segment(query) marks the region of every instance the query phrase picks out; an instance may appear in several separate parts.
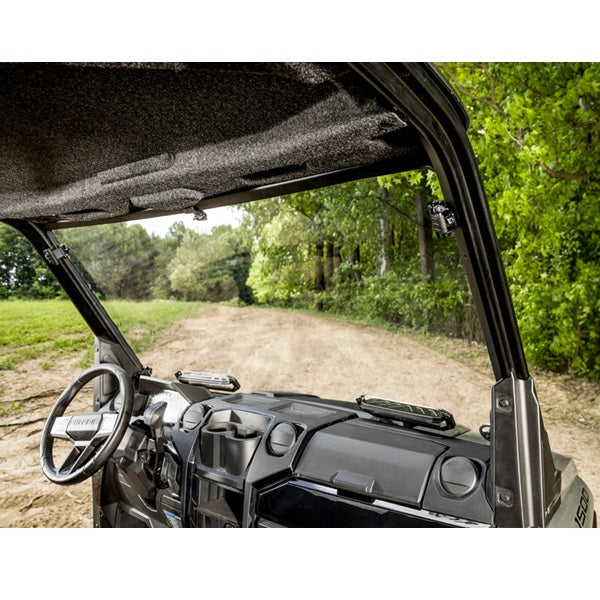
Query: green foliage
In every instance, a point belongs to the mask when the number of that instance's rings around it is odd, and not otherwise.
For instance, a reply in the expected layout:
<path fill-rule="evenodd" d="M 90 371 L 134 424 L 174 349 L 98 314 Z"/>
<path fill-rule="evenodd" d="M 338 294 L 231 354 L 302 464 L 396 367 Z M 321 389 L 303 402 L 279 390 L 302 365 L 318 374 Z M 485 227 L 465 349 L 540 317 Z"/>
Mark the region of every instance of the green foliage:
<path fill-rule="evenodd" d="M 419 331 L 425 333 L 433 333 L 479 341 L 483 341 L 471 295 L 465 280 L 455 278 L 453 273 L 438 279 L 434 283 L 426 280 L 413 269 L 407 268 L 402 273 L 388 272 L 381 276 L 372 276 L 366 277 L 356 284 L 343 286 L 332 292 L 326 292 L 319 298 L 325 310 L 370 321 L 383 321 L 400 327 Z"/>
<path fill-rule="evenodd" d="M 229 225 L 213 227 L 211 234 L 199 234 L 191 230 L 185 230 L 168 266 L 169 278 L 171 289 L 180 297 L 187 300 L 208 301 L 221 301 L 239 298 L 247 302 L 251 301 L 251 295 L 246 285 L 246 280 L 249 267 L 249 250 L 242 235 Z"/>
<path fill-rule="evenodd" d="M 10 226 L 0 223 L 0 299 L 11 297 L 52 298 L 62 295 L 60 287 L 51 273 L 44 265 L 42 261 L 24 236 Z"/>
<path fill-rule="evenodd" d="M 247 304 L 253 301 L 251 291 L 246 284 L 250 264 L 249 247 L 241 231 L 227 226 L 214 227 L 210 234 L 199 234 L 187 228 L 180 222 L 176 222 L 169 230 L 165 237 L 150 236 L 141 225 L 127 226 L 123 224 L 98 226 L 68 230 L 59 232 L 60 241 L 72 248 L 72 259 L 90 286 L 101 298 L 142 300 L 151 298 L 162 299 L 170 298 L 191 301 L 220 301 L 238 298 Z"/>
<path fill-rule="evenodd" d="M 138 300 L 148 298 L 149 294 L 148 288 L 152 283 L 157 250 L 151 237 L 141 225 L 128 226 L 124 224 L 102 225 L 86 228 L 78 228 L 61 231 L 58 235 L 59 239 L 72 249 L 72 253 L 84 267 L 93 285 L 109 298 L 124 298 Z"/>
<path fill-rule="evenodd" d="M 152 239 L 156 250 L 156 255 L 154 259 L 154 279 L 150 287 L 151 298 L 165 299 L 177 296 L 172 288 L 169 275 L 169 266 L 175 256 L 177 249 L 183 240 L 187 229 L 182 222 L 175 222 L 169 229 L 164 239 L 155 235 Z"/>
<path fill-rule="evenodd" d="M 248 214 L 245 225 L 254 241 L 249 282 L 259 302 L 318 307 L 323 310 L 370 320 L 382 320 L 404 327 L 479 340 L 482 336 L 455 244 L 450 240 L 431 240 L 438 273 L 435 281 L 421 273 L 419 259 L 418 223 L 416 217 L 416 203 L 431 199 L 437 192 L 437 180 L 421 171 L 339 185 L 252 204 L 244 207 Z M 339 251 L 339 262 L 331 265 L 333 272 L 324 292 L 317 291 L 315 284 L 316 247 L 319 241 L 328 242 Z M 387 265 L 382 273 L 382 257 Z M 319 260 L 326 262 L 324 254 Z"/>
<path fill-rule="evenodd" d="M 241 232 L 230 227 L 215 227 L 210 235 L 198 235 L 180 223 L 175 223 L 164 238 L 149 235 L 140 225 L 107 225 L 58 231 L 57 238 L 71 248 L 70 258 L 90 287 L 104 302 L 105 307 L 137 352 L 149 346 L 165 326 L 177 319 L 191 315 L 198 304 L 191 302 L 177 302 L 172 299 L 219 301 L 236 298 L 249 303 L 254 300 L 246 283 L 250 266 L 250 252 Z M 16 368 L 23 360 L 45 356 L 40 368 L 49 369 L 57 357 L 86 349 L 86 362 L 91 361 L 91 333 L 70 302 L 60 301 L 37 302 L 31 299 L 65 297 L 56 281 L 21 233 L 0 223 L 0 369 Z M 130 302 L 157 298 L 152 302 Z M 18 298 L 28 298 L 22 302 L 14 301 Z"/>
<path fill-rule="evenodd" d="M 484 179 L 527 355 L 538 366 L 585 375 L 600 380 L 599 298 L 600 228 L 600 63 L 493 63 L 442 65 L 442 69 L 458 90 L 470 113 L 471 123 L 470 134 Z"/>
<path fill-rule="evenodd" d="M 312 287 L 312 264 L 308 234 L 309 218 L 293 210 L 278 212 L 272 220 L 263 226 L 253 248 L 253 258 L 247 283 L 254 290 L 254 294 L 259 302 L 287 302 L 304 294 Z"/>

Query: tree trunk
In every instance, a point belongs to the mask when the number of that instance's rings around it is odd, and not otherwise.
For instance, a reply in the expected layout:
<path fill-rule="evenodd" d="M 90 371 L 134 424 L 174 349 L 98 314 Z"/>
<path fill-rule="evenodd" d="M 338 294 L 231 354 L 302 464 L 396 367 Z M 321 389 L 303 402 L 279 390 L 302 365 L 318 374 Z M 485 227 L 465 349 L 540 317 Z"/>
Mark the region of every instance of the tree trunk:
<path fill-rule="evenodd" d="M 432 282 L 434 279 L 434 273 L 433 240 L 432 227 L 426 197 L 424 196 L 417 200 L 416 204 L 416 208 L 418 228 L 420 262 L 420 270 L 422 275 Z"/>
<path fill-rule="evenodd" d="M 335 274 L 341 263 L 341 253 L 340 249 L 336 244 L 333 249 L 333 268 Z"/>
<path fill-rule="evenodd" d="M 379 220 L 379 239 L 378 262 L 378 275 L 381 276 L 385 274 L 390 268 L 390 252 L 393 241 L 393 234 L 390 234 L 390 227 L 389 220 L 386 214 L 384 204 L 388 204 L 389 194 L 389 190 L 383 186 L 378 189 L 378 195 L 381 200 L 383 214 Z"/>
<path fill-rule="evenodd" d="M 323 262 L 323 255 L 324 245 L 323 241 L 317 241 L 316 244 L 315 274 L 315 291 L 318 293 L 325 291 L 325 276 Z"/>
<path fill-rule="evenodd" d="M 387 257 L 391 264 L 394 258 L 395 254 L 396 238 L 396 234 L 394 226 L 390 225 L 388 229 L 388 234 L 386 243 L 387 253 Z"/>
<path fill-rule="evenodd" d="M 378 262 L 378 275 L 381 276 L 385 274 L 389 269 L 389 264 L 388 255 L 389 251 L 388 246 L 390 238 L 389 233 L 389 223 L 388 218 L 385 216 L 379 219 L 380 228 Z"/>
<path fill-rule="evenodd" d="M 353 268 L 354 278 L 357 283 L 361 281 L 360 260 L 360 246 L 356 246 L 353 253 L 352 258 L 352 262 Z"/>
<path fill-rule="evenodd" d="M 318 294 L 322 293 L 325 289 L 325 281 L 323 261 L 324 244 L 322 240 L 316 242 L 315 274 L 315 292 Z M 316 307 L 318 311 L 323 311 L 323 302 L 320 296 L 317 297 Z"/>
<path fill-rule="evenodd" d="M 334 248 L 333 243 L 328 241 L 326 245 L 326 258 L 325 269 L 326 289 L 331 289 L 333 282 L 334 263 L 333 259 L 334 253 Z"/>

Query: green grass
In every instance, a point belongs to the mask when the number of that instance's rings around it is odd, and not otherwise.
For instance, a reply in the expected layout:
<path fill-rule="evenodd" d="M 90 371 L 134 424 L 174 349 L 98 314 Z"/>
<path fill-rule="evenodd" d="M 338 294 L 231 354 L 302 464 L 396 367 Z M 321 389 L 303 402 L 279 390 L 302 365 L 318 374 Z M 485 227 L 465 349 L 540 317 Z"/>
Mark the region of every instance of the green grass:
<path fill-rule="evenodd" d="M 52 365 L 53 360 L 64 356 L 86 351 L 86 360 L 91 360 L 93 341 L 93 336 L 83 319 L 69 300 L 20 300 L 0 301 L 0 369 L 13 369 L 27 359 L 44 357 L 40 368 L 47 369 Z M 107 310 L 135 351 L 141 351 L 152 345 L 161 331 L 176 320 L 191 316 L 202 304 L 164 300 L 143 302 L 123 301 L 109 301 L 104 304 Z"/>
<path fill-rule="evenodd" d="M 204 304 L 197 302 L 188 302 L 169 300 L 157 300 L 142 302 L 137 302 L 118 300 L 104 302 L 108 313 L 123 333 L 129 343 L 136 352 L 142 351 L 152 346 L 161 332 L 172 323 L 178 320 L 190 317 L 196 313 L 197 309 Z"/>

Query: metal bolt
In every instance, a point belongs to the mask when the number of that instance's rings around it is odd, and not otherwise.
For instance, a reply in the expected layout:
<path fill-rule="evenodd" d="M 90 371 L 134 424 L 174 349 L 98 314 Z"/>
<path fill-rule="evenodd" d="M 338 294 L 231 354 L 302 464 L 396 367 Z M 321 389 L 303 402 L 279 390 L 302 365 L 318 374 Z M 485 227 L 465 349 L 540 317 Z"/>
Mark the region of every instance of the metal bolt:
<path fill-rule="evenodd" d="M 509 398 L 505 397 L 501 397 L 498 401 L 498 405 L 502 408 L 509 408 L 511 403 Z"/>
<path fill-rule="evenodd" d="M 511 502 L 511 495 L 507 493 L 501 493 L 500 496 L 500 500 L 503 502 L 507 503 Z"/>

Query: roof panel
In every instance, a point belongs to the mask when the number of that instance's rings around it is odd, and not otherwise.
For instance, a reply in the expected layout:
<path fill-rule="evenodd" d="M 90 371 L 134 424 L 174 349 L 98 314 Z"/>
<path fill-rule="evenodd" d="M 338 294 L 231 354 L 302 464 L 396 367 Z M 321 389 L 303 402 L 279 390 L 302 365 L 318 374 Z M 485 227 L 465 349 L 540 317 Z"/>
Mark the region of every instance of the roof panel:
<path fill-rule="evenodd" d="M 412 164 L 422 152 L 418 138 L 410 126 L 380 98 L 352 68 L 345 64 L 284 63 L 130 64 L 5 64 L 0 67 L 0 166 L 0 217 L 47 221 L 85 221 L 124 216 L 142 210 L 178 211 L 201 205 L 203 199 L 347 168 L 397 160 L 399 172 L 405 159 Z"/>

